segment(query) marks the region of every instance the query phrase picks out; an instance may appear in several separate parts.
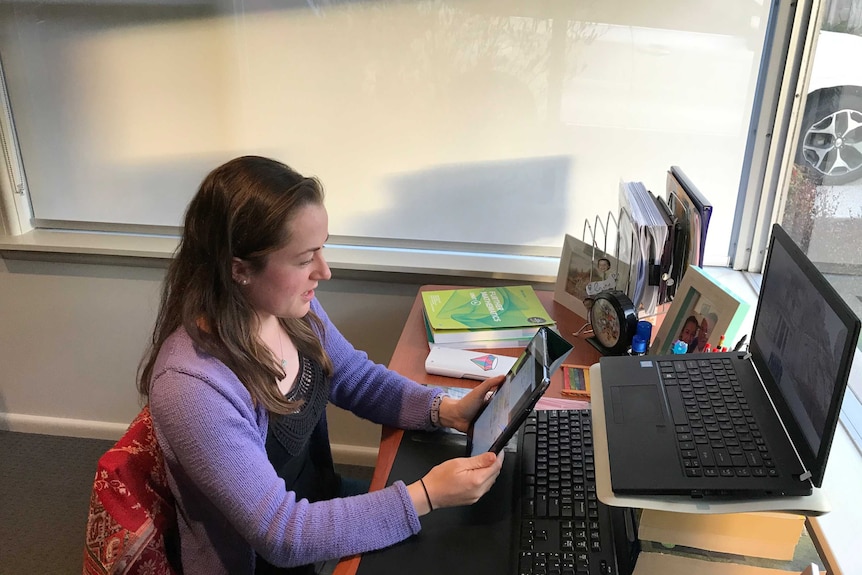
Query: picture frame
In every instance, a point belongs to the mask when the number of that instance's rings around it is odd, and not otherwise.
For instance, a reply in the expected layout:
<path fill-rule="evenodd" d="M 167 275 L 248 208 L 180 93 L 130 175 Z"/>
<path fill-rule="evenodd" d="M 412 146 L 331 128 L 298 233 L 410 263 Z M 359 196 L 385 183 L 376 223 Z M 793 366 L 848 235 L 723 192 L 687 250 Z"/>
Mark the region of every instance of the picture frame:
<path fill-rule="evenodd" d="M 588 317 L 593 296 L 608 289 L 617 289 L 618 279 L 621 275 L 619 261 L 593 244 L 587 243 L 567 234 L 564 241 L 554 292 L 554 300 L 584 319 Z"/>
<path fill-rule="evenodd" d="M 712 348 L 718 347 L 721 340 L 724 347 L 731 348 L 739 330 L 748 313 L 750 305 L 717 281 L 701 268 L 690 264 L 683 276 L 676 293 L 649 349 L 649 355 L 662 355 L 672 353 L 672 345 L 679 340 L 687 341 L 688 353 L 705 351 L 707 343 Z"/>
<path fill-rule="evenodd" d="M 572 364 L 562 363 L 561 370 L 563 374 L 563 385 L 560 393 L 565 397 L 569 397 L 584 400 L 589 400 L 591 396 L 590 375 L 590 365 L 584 365 Z"/>

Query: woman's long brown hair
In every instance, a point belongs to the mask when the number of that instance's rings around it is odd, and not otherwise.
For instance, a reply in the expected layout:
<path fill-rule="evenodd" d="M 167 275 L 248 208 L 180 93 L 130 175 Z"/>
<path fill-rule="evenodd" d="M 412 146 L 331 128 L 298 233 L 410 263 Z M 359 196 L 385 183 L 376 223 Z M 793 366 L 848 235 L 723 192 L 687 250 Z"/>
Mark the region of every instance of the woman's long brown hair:
<path fill-rule="evenodd" d="M 182 237 L 163 284 L 160 305 L 150 345 L 139 367 L 138 388 L 144 398 L 148 398 L 156 359 L 166 339 L 182 325 L 201 350 L 217 358 L 230 368 L 248 390 L 254 402 L 274 413 L 286 413 L 295 409 L 296 403 L 287 401 L 278 390 L 277 381 L 284 377 L 284 371 L 258 335 L 256 314 L 232 277 L 232 258 L 241 258 L 257 272 L 265 267 L 268 255 L 290 242 L 293 219 L 301 208 L 310 205 L 323 205 L 323 190 L 317 179 L 304 177 L 282 163 L 258 156 L 243 156 L 230 161 L 212 171 L 204 180 L 186 211 Z M 300 353 L 322 364 L 326 376 L 331 375 L 332 365 L 322 345 L 323 329 L 321 321 L 312 311 L 304 317 L 279 320 Z"/>

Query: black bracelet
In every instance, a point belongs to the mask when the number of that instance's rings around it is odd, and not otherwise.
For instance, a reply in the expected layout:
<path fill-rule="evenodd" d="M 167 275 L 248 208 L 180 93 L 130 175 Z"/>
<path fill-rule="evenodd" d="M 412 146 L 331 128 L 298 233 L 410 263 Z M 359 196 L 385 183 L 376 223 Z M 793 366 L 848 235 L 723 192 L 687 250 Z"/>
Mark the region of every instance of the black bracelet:
<path fill-rule="evenodd" d="M 432 504 L 426 487 L 424 483 L 423 479 L 420 478 L 420 483 L 426 496 L 426 499 L 429 505 L 430 511 L 433 511 L 434 509 Z"/>

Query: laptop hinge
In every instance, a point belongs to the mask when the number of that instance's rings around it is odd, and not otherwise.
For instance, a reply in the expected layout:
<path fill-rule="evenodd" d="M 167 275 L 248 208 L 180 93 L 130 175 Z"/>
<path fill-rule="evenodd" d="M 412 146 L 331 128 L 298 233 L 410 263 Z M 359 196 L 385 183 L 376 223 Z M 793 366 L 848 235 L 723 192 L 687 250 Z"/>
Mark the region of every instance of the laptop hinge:
<path fill-rule="evenodd" d="M 781 416 L 774 403 L 770 393 L 766 387 L 749 350 L 740 358 L 749 361 L 758 379 L 781 426 L 782 430 L 787 438 L 794 453 L 803 471 L 797 478 L 801 482 L 809 481 L 813 474 L 808 470 L 793 441 Z"/>

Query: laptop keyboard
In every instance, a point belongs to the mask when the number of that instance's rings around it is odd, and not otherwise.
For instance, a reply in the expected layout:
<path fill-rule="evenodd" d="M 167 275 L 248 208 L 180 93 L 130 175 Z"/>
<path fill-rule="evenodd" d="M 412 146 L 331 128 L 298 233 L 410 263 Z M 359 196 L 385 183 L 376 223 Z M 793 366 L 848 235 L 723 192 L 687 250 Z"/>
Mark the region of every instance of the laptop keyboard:
<path fill-rule="evenodd" d="M 523 491 L 518 563 L 518 575 L 547 574 L 571 574 L 616 575 L 611 518 L 608 507 L 598 501 L 596 494 L 591 415 L 589 410 L 545 410 L 535 412 L 528 418 L 520 436 L 524 484 Z"/>
<path fill-rule="evenodd" d="M 717 357 L 708 359 L 685 359 L 659 361 L 659 368 L 671 408 L 683 472 L 690 477 L 778 477 L 778 472 L 740 386 L 730 358 Z"/>

